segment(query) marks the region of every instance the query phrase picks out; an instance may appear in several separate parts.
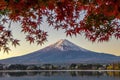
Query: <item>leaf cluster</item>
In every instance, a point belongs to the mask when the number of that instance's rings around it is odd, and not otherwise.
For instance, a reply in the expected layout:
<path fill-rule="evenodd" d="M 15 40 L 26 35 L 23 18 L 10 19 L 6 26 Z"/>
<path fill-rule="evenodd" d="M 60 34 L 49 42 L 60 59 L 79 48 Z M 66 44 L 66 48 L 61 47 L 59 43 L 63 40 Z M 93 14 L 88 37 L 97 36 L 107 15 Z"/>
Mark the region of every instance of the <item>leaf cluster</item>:
<path fill-rule="evenodd" d="M 87 39 L 93 42 L 98 41 L 98 42 L 105 41 L 109 41 L 109 39 L 113 36 L 118 39 L 120 38 L 120 20 L 119 22 L 120 16 L 120 1 L 118 0 L 1 0 L 0 3 L 0 16 L 4 19 L 1 19 L 1 23 L 7 23 L 6 19 L 7 20 L 10 20 L 13 22 L 17 22 L 21 23 L 22 31 L 23 32 L 26 34 L 26 40 L 30 42 L 31 43 L 37 42 L 37 44 L 43 44 L 47 39 L 48 33 L 42 30 L 41 31 L 40 25 L 41 25 L 43 21 L 43 17 L 46 17 L 46 22 L 51 26 L 58 30 L 61 29 L 65 30 L 66 35 L 69 36 L 81 34 L 85 36 L 86 38 Z M 0 36 L 2 37 L 4 36 L 2 36 L 5 32 L 2 28 Z M 11 37 L 7 37 L 8 40 L 9 42 Z M 5 18 L 3 18 L 3 16 L 7 16 L 7 19 Z M 2 42 L 4 38 L 2 39 L 1 37 L 1 42 Z M 1 24 L 1 26 L 4 26 L 4 24 Z M 16 41 L 13 43 L 17 44 Z M 81 20 L 82 16 L 84 18 Z M 4 46 L 0 47 L 3 48 L 3 47 Z M 6 36 L 8 35 L 3 35 Z M 5 45 L 7 42 L 4 44 Z"/>

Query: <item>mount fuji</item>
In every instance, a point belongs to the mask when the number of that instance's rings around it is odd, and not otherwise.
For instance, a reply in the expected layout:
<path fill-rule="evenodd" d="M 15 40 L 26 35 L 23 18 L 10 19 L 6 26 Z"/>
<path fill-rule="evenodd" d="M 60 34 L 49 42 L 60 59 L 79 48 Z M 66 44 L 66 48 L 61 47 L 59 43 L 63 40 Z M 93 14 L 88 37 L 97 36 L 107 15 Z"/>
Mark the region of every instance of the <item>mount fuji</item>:
<path fill-rule="evenodd" d="M 80 47 L 69 41 L 65 39 L 62 39 L 57 42 L 40 50 L 36 51 L 26 55 L 16 57 L 0 60 L 0 63 L 5 64 L 42 64 L 40 63 L 44 64 L 47 63 L 52 64 L 56 63 L 58 64 L 65 63 L 69 64 L 70 63 L 107 63 L 120 62 L 120 57 L 114 55 L 103 53 L 94 52 Z"/>

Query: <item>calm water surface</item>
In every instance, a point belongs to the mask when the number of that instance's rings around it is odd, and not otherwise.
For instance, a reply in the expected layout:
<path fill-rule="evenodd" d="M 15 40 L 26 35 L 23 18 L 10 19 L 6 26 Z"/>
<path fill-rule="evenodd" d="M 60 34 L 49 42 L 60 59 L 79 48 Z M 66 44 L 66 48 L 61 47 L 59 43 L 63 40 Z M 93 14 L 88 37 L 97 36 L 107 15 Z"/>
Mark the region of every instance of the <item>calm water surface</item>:
<path fill-rule="evenodd" d="M 64 72 L 60 71 L 51 71 L 53 72 L 48 71 L 40 72 L 42 71 L 38 72 L 40 71 L 36 72 L 0 72 L 0 80 L 120 80 L 120 73 L 119 71 L 113 72 L 111 71 L 107 72 L 101 71 L 103 72 L 99 72 L 91 71 L 93 72 L 89 71 L 62 71 Z"/>

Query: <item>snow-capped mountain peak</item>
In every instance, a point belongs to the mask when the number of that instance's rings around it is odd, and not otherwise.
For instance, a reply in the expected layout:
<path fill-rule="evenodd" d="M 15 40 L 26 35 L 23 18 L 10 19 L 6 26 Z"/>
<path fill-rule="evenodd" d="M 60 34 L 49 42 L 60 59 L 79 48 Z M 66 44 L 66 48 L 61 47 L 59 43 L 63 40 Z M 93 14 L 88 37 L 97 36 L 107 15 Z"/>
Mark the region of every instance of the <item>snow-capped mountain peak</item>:
<path fill-rule="evenodd" d="M 58 64 L 61 63 L 59 64 L 63 63 L 61 64 L 67 63 L 65 64 L 71 63 L 69 64 L 76 63 L 107 63 L 120 62 L 120 57 L 113 55 L 102 53 L 95 52 L 87 50 L 78 46 L 71 42 L 65 39 L 62 39 L 57 42 L 51 45 L 39 50 L 26 55 L 15 57 L 3 60 L 0 60 L 0 63 L 5 64 L 42 64 L 40 63 L 45 64 L 49 64 L 56 63 Z"/>
<path fill-rule="evenodd" d="M 79 50 L 86 51 L 86 50 L 80 47 L 69 41 L 65 39 L 62 39 L 60 40 L 54 44 L 50 46 L 54 46 L 53 47 L 63 51 L 71 50 L 75 50 L 78 51 Z"/>

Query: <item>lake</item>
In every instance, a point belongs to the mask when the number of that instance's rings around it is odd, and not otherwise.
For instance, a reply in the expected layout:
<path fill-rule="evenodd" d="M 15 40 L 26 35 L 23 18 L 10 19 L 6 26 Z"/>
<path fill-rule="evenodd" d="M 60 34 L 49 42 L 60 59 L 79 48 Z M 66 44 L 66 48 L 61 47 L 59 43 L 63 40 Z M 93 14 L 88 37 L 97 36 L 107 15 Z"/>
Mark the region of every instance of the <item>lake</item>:
<path fill-rule="evenodd" d="M 118 71 L 34 71 L 30 72 L 32 71 L 28 72 L 30 71 L 22 72 L 13 72 L 9 71 L 11 72 L 0 72 L 0 80 L 120 80 L 120 72 Z"/>

